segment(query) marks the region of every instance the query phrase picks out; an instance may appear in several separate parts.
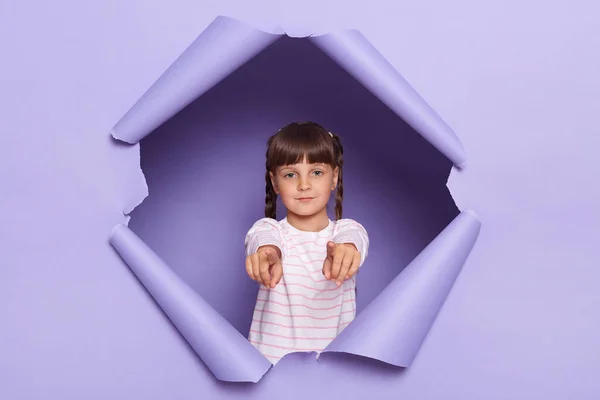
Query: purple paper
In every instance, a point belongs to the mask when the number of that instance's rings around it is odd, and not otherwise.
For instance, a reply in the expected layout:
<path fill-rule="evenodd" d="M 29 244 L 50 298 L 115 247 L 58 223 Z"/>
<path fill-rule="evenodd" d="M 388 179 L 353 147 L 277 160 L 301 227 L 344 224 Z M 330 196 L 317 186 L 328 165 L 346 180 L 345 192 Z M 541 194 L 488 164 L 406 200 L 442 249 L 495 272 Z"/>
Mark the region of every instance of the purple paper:
<path fill-rule="evenodd" d="M 199 356 L 218 379 L 233 382 L 257 382 L 271 366 L 270 362 L 236 330 L 202 299 L 196 292 L 192 290 L 149 248 L 125 225 L 116 225 L 109 240 L 112 245 Z"/>
<path fill-rule="evenodd" d="M 274 41 L 281 36 L 260 31 L 230 18 L 219 17 L 187 48 L 119 121 L 113 128 L 112 135 L 116 138 L 134 144 L 223 79 Z"/>
<path fill-rule="evenodd" d="M 111 134 L 116 138 L 131 143 L 136 143 L 198 97 L 203 94 L 254 56 L 282 36 L 263 32 L 230 18 L 218 17 L 177 59 L 158 79 L 114 127 Z M 462 145 L 452 130 L 368 41 L 359 31 L 348 30 L 309 38 L 335 61 L 343 67 L 457 166 L 464 167 L 466 159 Z"/>
<path fill-rule="evenodd" d="M 278 36 L 264 33 L 229 18 L 218 18 L 211 25 L 152 86 L 113 129 L 113 136 L 135 143 L 152 132 L 163 136 L 167 135 L 181 146 L 173 147 L 168 143 L 154 144 L 148 151 L 142 141 L 142 162 L 150 179 L 154 182 L 153 174 L 158 174 L 161 187 L 180 180 L 186 172 L 181 171 L 171 178 L 164 175 L 165 171 L 188 157 L 189 145 L 185 145 L 178 133 L 189 129 L 177 122 L 187 114 L 182 110 L 167 133 L 157 127 L 194 100 L 212 87 L 211 96 L 223 97 L 216 85 L 235 70 L 246 70 L 242 66 L 268 46 L 276 49 L 283 39 L 274 44 Z M 347 327 L 344 334 L 332 342 L 328 350 L 362 355 L 398 366 L 410 365 L 445 299 L 476 237 L 465 236 L 465 232 L 477 225 L 471 214 L 461 214 L 386 289 L 373 300 L 370 307 L 361 312 L 359 303 L 359 318 Z M 309 38 L 315 45 L 367 88 L 393 112 L 400 116 L 419 134 L 455 164 L 464 166 L 465 158 L 462 146 L 454 133 L 370 44 L 362 35 L 355 31 L 343 31 Z M 210 307 L 198 295 L 194 299 L 209 311 L 207 315 L 188 322 L 182 329 L 195 333 L 181 333 L 196 344 L 198 332 L 206 346 L 195 350 L 220 380 L 231 381 L 231 376 L 221 371 L 230 363 L 249 366 L 235 379 L 254 381 L 265 373 L 264 360 L 243 361 L 250 348 L 240 342 L 240 333 L 245 331 L 240 322 L 232 327 L 230 317 L 224 319 L 214 308 L 222 306 L 221 300 Z M 440 169 L 427 151 L 413 149 L 412 154 L 403 158 L 403 162 L 425 171 Z M 171 320 L 178 320 L 177 312 L 188 307 L 189 300 L 166 291 L 160 293 L 159 305 L 169 295 L 171 307 L 162 307 Z M 235 140 L 215 138 L 204 141 L 203 147 L 219 149 L 218 154 L 227 154 L 232 143 L 237 146 L 244 140 L 250 145 L 250 139 Z M 165 247 L 164 242 L 173 238 L 156 236 L 161 230 L 146 231 L 145 225 L 134 224 L 169 256 L 173 251 Z M 144 159 L 144 151 L 158 152 L 151 159 L 158 160 L 167 152 L 172 155 L 168 164 L 150 165 Z M 221 363 L 214 359 L 209 349 L 244 348 L 242 352 L 233 351 Z M 195 272 L 177 269 L 177 273 L 190 278 L 177 279 L 179 290 L 195 291 L 187 282 Z M 193 193 L 194 183 L 179 185 L 165 189 L 171 198 L 177 193 Z M 125 243 L 120 250 L 126 249 L 134 260 L 143 259 L 150 248 L 144 247 L 129 248 Z M 205 216 L 201 225 L 210 230 L 228 223 L 220 217 L 224 213 L 218 212 L 213 223 L 207 223 L 211 216 Z M 218 328 L 207 332 L 201 326 L 219 317 L 219 325 L 229 333 L 223 335 Z M 240 275 L 224 279 L 222 275 L 206 281 L 228 282 L 229 286 L 245 284 L 238 281 Z M 238 304 L 251 316 L 252 293 L 249 299 Z M 437 265 L 435 260 L 457 251 L 460 255 Z M 236 107 L 231 101 L 221 98 L 210 104 L 228 104 L 227 110 Z M 222 232 L 225 243 L 232 243 L 230 236 L 240 228 Z M 190 171 L 214 170 L 214 166 L 206 165 L 185 169 Z M 366 335 L 376 338 L 377 343 L 370 342 L 367 348 L 360 338 Z M 187 263 L 189 259 L 181 259 L 182 253 L 178 250 L 180 262 L 174 254 L 172 263 Z M 223 262 L 223 254 L 231 251 L 227 248 L 218 251 L 221 256 L 211 262 Z M 226 264 L 234 266 L 243 265 L 243 259 L 233 259 Z M 218 297 L 204 289 L 199 290 L 200 295 L 207 295 L 210 300 Z M 255 169 L 248 163 L 239 165 L 239 171 Z M 235 149 L 231 148 L 232 162 L 240 161 Z M 389 324 L 386 329 L 381 329 L 379 321 L 383 317 Z M 216 64 L 206 61 L 198 67 L 198 60 L 218 59 Z M 177 204 L 162 211 L 183 210 Z M 228 183 L 239 191 L 244 183 Z M 210 249 L 206 248 L 198 257 L 205 258 Z M 279 60 L 293 58 L 291 54 L 279 56 Z M 331 116 L 338 111 L 334 108 L 326 109 Z M 252 178 L 245 178 L 253 187 L 257 187 Z M 405 139 L 402 146 L 409 148 L 410 140 Z M 238 202 L 237 198 L 224 194 L 222 202 L 228 197 Z M 257 79 L 255 75 L 251 75 L 242 81 Z M 198 234 L 190 233 L 186 237 L 199 238 Z M 378 237 L 376 225 L 370 232 Z M 241 93 L 251 93 L 256 91 L 239 89 Z M 147 218 L 152 218 L 147 211 L 140 211 Z M 255 154 L 262 155 L 265 151 L 256 149 Z M 239 53 L 241 42 L 246 51 Z M 241 208 L 239 202 L 230 207 Z M 339 111 L 344 114 L 348 111 L 342 107 Z M 245 128 L 248 134 L 255 128 Z M 464 221 L 470 221 L 471 225 L 464 226 Z M 157 198 L 152 197 L 145 202 L 151 202 Z M 280 78 L 272 75 L 273 82 Z M 427 267 L 414 267 L 424 263 Z M 404 265 L 396 265 L 400 271 Z M 301 95 L 296 89 L 290 91 Z M 194 270 L 201 266 L 195 263 Z M 398 157 L 397 153 L 388 158 Z M 211 183 L 206 187 L 216 187 Z M 399 289 L 401 293 L 393 296 Z"/>
<path fill-rule="evenodd" d="M 448 126 L 396 70 L 361 33 L 355 30 L 348 30 L 309 38 L 321 49 L 344 68 L 392 110 L 402 118 L 443 154 L 447 156 L 457 167 L 464 168 L 466 161 L 466 157 L 463 147 L 454 131 Z"/>
<path fill-rule="evenodd" d="M 462 213 L 445 229 L 386 287 L 378 297 L 369 304 L 356 318 L 324 351 L 328 352 L 344 352 L 376 359 L 400 367 L 410 366 L 451 289 L 477 238 L 481 224 L 471 210 Z"/>
<path fill-rule="evenodd" d="M 598 2 L 442 2 L 382 3 L 350 2 L 234 2 L 119 2 L 3 2 L 0 23 L 2 45 L 0 167 L 0 399 L 50 400 L 209 399 L 399 399 L 448 400 L 562 399 L 595 400 L 600 399 L 600 310 L 598 231 L 600 212 L 598 106 L 600 99 Z M 262 211 L 264 138 L 283 123 L 302 118 L 315 118 L 342 135 L 347 148 L 344 213 L 365 223 L 373 239 L 371 253 L 358 277 L 357 309 L 361 313 L 462 210 L 475 209 L 483 224 L 476 243 L 409 369 L 370 359 L 341 352 L 289 354 L 256 383 L 230 383 L 217 380 L 107 240 L 114 225 L 129 222 L 129 226 L 182 280 L 244 336 L 251 316 L 256 287 L 243 275 L 241 235 Z M 115 140 L 106 134 L 218 13 L 224 12 L 263 27 L 282 26 L 287 35 L 332 32 L 332 25 L 358 28 L 457 133 L 469 157 L 461 171 L 364 88 L 310 40 L 281 37 L 133 146 Z M 236 188 L 237 205 L 214 171 L 226 164 L 224 172 Z M 223 215 L 227 224 L 213 229 Z"/>

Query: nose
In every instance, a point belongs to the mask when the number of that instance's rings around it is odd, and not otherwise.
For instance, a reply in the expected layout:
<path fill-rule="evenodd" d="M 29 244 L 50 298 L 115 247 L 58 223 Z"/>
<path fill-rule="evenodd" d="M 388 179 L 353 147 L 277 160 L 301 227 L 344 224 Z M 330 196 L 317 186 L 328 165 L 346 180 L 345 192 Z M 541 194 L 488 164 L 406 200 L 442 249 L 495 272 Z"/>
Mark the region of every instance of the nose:
<path fill-rule="evenodd" d="M 298 190 L 301 191 L 306 191 L 306 190 L 310 189 L 310 184 L 307 178 L 303 177 L 301 177 L 298 181 Z"/>

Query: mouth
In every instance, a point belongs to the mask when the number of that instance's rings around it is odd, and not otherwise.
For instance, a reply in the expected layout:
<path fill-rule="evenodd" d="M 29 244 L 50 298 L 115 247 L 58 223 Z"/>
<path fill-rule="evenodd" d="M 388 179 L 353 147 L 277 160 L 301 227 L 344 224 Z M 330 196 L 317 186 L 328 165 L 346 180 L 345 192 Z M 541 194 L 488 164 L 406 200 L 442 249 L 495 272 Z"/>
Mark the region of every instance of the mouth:
<path fill-rule="evenodd" d="M 295 200 L 302 201 L 309 201 L 315 198 L 313 197 L 300 197 L 302 198 L 298 198 Z"/>

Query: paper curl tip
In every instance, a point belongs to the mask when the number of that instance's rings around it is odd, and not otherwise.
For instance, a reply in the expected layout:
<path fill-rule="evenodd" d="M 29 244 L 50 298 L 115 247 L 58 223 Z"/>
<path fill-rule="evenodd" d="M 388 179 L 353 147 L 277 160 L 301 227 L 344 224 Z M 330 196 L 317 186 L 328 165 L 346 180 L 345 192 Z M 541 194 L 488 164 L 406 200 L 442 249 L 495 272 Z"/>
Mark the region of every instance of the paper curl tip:
<path fill-rule="evenodd" d="M 113 128 L 110 132 L 110 134 L 114 139 L 124 143 L 127 143 L 133 145 L 137 143 L 138 142 L 130 141 L 118 136 L 115 130 L 115 128 Z"/>
<path fill-rule="evenodd" d="M 126 228 L 126 225 L 120 223 L 114 226 L 111 231 L 110 238 L 112 239 L 117 232 L 118 231 L 124 228 Z"/>
<path fill-rule="evenodd" d="M 480 219 L 476 212 L 474 210 L 470 209 L 467 209 L 463 211 L 464 213 L 469 215 L 478 221 L 480 221 Z"/>

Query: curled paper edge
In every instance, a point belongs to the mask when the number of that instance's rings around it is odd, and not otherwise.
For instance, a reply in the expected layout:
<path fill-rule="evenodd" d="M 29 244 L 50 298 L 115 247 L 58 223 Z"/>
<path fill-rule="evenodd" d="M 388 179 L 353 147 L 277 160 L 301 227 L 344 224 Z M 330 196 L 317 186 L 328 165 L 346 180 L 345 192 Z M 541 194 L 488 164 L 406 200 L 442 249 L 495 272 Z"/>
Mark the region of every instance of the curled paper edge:
<path fill-rule="evenodd" d="M 400 74 L 397 70 L 368 40 L 361 32 L 353 29 L 329 33 L 325 35 L 311 37 L 310 40 L 334 61 L 351 75 L 390 109 L 399 116 L 426 140 L 449 159 L 457 168 L 462 169 L 466 166 L 466 155 L 463 145 L 454 131 L 433 109 Z"/>
<path fill-rule="evenodd" d="M 410 367 L 451 290 L 478 237 L 481 225 L 472 209 L 461 213 L 352 321 L 330 344 L 322 353 L 339 352 L 356 355 L 380 361 L 398 367 Z"/>
<path fill-rule="evenodd" d="M 223 317 L 172 271 L 173 270 L 133 232 L 123 224 L 118 224 L 113 229 L 110 236 L 110 243 L 125 262 L 178 330 L 218 380 L 230 382 L 248 382 L 257 383 L 272 366 L 271 362 L 265 357 Z"/>
<path fill-rule="evenodd" d="M 120 224 L 114 228 L 111 234 L 111 243 L 163 310 L 217 378 L 224 381 L 237 382 L 257 382 L 273 365 L 193 290 L 177 277 L 171 269 L 125 226 Z M 113 128 L 110 133 L 115 139 L 139 146 L 139 141 L 256 55 L 285 33 L 269 33 L 257 30 L 229 17 L 217 17 L 160 77 Z M 452 161 L 457 168 L 464 169 L 466 158 L 462 145 L 456 135 L 359 31 L 346 30 L 307 36 L 316 45 L 409 124 L 438 150 Z M 218 325 L 229 335 L 232 331 L 239 336 L 232 341 L 251 353 L 249 370 L 239 371 L 239 365 L 247 364 L 244 356 L 232 355 L 230 367 L 226 367 L 207 356 L 195 335 L 203 336 L 202 327 L 190 325 L 182 316 L 188 306 L 189 301 L 196 318 L 220 321 Z M 369 318 L 365 311 L 373 308 L 374 300 L 323 352 L 340 351 L 377 359 L 386 363 L 386 357 L 371 356 L 346 344 L 344 338 L 351 337 L 350 333 L 361 330 L 361 321 Z M 194 70 L 194 61 L 200 56 L 209 59 L 218 54 L 228 65 L 214 76 L 206 78 L 205 70 L 198 68 L 190 75 L 185 73 Z M 181 81 L 196 82 L 193 91 L 182 93 Z M 415 354 L 405 362 L 389 362 L 393 365 L 408 366 Z M 170 285 L 159 285 L 158 274 L 167 280 Z M 215 44 L 223 41 L 226 45 L 214 52 Z M 405 273 L 399 275 L 385 290 L 390 288 Z M 137 256 L 138 260 L 151 260 L 149 265 L 135 261 Z M 129 206 L 124 213 L 129 221 L 127 214 L 136 207 Z M 242 46 L 244 50 L 242 56 L 236 54 Z M 228 350 L 236 346 L 226 343 Z M 176 294 L 173 300 L 166 293 Z M 384 290 L 375 300 L 383 298 Z M 467 212 L 460 215 L 472 215 Z"/>
<path fill-rule="evenodd" d="M 262 51 L 286 33 L 278 33 L 262 31 L 230 17 L 219 16 L 201 33 L 127 112 L 111 130 L 111 135 L 116 139 L 132 144 L 136 143 Z M 464 169 L 466 162 L 465 150 L 457 135 L 368 40 L 358 30 L 348 29 L 312 35 L 304 32 L 303 37 L 312 42 L 412 127 L 425 139 L 449 159 L 458 169 Z M 212 63 L 204 60 L 219 60 Z M 279 26 L 274 32 L 282 31 Z"/>
<path fill-rule="evenodd" d="M 137 143 L 180 111 L 220 82 L 279 38 L 281 34 L 261 31 L 233 18 L 219 16 L 197 37 L 150 87 L 112 128 L 110 134 L 116 139 L 131 144 Z"/>

